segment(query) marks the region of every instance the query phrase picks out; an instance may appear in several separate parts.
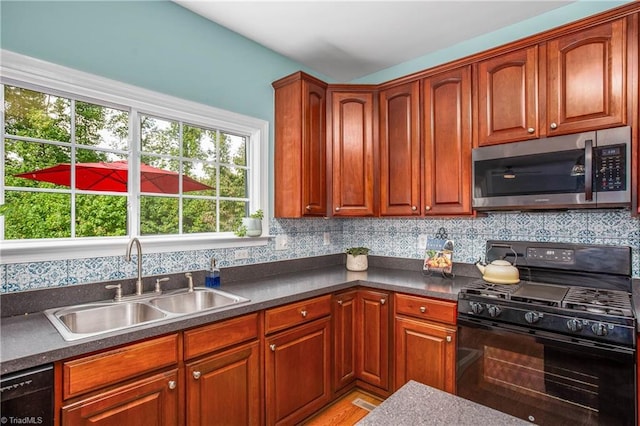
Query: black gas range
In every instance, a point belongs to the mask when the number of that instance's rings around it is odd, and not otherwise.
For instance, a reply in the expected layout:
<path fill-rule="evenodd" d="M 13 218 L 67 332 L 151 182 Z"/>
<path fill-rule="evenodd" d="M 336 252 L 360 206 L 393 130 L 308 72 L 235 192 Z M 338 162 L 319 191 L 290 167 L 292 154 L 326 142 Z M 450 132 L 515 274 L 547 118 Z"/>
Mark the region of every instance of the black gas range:
<path fill-rule="evenodd" d="M 521 281 L 513 285 L 495 285 L 479 279 L 460 290 L 458 302 L 457 395 L 541 425 L 579 424 L 588 425 L 636 425 L 636 319 L 632 295 L 631 264 L 631 247 L 511 241 L 487 241 L 486 262 L 502 258 L 516 264 Z"/>
<path fill-rule="evenodd" d="M 632 297 L 631 278 L 631 252 L 630 247 L 506 241 L 487 241 L 487 262 L 497 259 L 516 260 L 521 280 L 517 285 L 495 285 L 479 279 L 459 291 L 458 316 L 486 319 L 566 335 L 570 338 L 580 338 L 630 347 L 636 347 L 636 320 Z"/>

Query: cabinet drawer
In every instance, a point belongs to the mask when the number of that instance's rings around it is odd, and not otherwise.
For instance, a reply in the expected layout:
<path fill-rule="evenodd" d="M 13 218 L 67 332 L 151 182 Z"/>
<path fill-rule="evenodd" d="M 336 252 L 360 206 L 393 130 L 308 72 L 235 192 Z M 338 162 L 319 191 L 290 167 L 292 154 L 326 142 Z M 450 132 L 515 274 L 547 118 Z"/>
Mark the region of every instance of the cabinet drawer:
<path fill-rule="evenodd" d="M 310 299 L 280 307 L 267 310 L 265 314 L 265 333 L 267 334 L 293 326 L 314 320 L 330 314 L 331 310 L 331 295 L 327 295 L 318 298 Z"/>
<path fill-rule="evenodd" d="M 184 358 L 189 359 L 249 340 L 257 338 L 258 334 L 258 314 L 256 313 L 228 320 L 201 327 L 184 332 Z"/>
<path fill-rule="evenodd" d="M 408 315 L 419 318 L 437 321 L 452 324 L 456 324 L 457 306 L 456 302 L 452 302 L 422 297 L 413 296 L 402 294 L 396 294 L 395 299 L 396 314 Z"/>
<path fill-rule="evenodd" d="M 63 398 L 68 399 L 99 388 L 125 380 L 150 371 L 176 364 L 179 358 L 178 335 L 174 334 L 150 340 L 63 363 Z"/>

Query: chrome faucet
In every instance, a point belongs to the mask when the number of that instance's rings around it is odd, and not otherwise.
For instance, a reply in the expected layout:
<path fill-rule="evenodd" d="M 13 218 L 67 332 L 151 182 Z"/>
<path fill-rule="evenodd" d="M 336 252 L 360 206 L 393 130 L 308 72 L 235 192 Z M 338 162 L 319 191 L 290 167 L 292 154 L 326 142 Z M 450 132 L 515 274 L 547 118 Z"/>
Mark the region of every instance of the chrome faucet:
<path fill-rule="evenodd" d="M 132 261 L 131 256 L 131 250 L 134 243 L 136 244 L 137 254 L 137 272 L 136 291 L 136 295 L 141 295 L 143 291 L 142 276 L 142 251 L 140 242 L 136 236 L 129 241 L 126 251 L 125 255 L 125 259 L 128 263 Z"/>

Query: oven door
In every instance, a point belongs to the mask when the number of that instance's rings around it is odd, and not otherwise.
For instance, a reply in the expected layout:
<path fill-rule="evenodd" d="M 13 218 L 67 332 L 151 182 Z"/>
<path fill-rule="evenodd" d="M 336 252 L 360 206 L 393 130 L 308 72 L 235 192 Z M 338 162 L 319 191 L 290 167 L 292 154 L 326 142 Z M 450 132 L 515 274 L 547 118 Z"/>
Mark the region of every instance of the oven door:
<path fill-rule="evenodd" d="M 635 349 L 629 348 L 607 347 L 547 333 L 535 333 L 520 327 L 498 325 L 492 322 L 458 317 L 457 392 L 459 396 L 540 425 L 634 425 L 636 420 L 635 371 Z"/>

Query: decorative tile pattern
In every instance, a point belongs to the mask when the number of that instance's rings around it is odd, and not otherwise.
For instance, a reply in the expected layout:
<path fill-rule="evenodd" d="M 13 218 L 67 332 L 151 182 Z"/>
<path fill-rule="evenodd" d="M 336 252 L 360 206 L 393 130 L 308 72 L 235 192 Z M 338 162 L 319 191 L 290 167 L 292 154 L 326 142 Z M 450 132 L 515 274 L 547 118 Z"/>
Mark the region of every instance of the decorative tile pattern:
<path fill-rule="evenodd" d="M 389 256 L 420 259 L 425 252 L 416 246 L 420 235 L 434 236 L 443 227 L 456 246 L 454 258 L 456 262 L 473 263 L 484 256 L 486 240 L 503 239 L 599 244 L 624 245 L 633 247 L 633 277 L 640 277 L 640 219 L 631 217 L 627 210 L 604 210 L 598 211 L 491 213 L 485 217 L 465 218 L 419 218 L 271 219 L 269 227 L 270 235 L 286 234 L 290 240 L 287 250 L 275 250 L 275 239 L 271 239 L 267 246 L 248 247 L 249 259 L 234 260 L 235 248 L 147 254 L 143 255 L 143 275 L 165 274 L 207 269 L 213 256 L 220 267 L 243 265 L 339 253 L 352 246 L 367 246 L 373 255 Z M 0 265 L 1 292 L 5 293 L 36 288 L 71 285 L 135 277 L 137 273 L 137 259 L 134 255 L 132 262 L 125 262 L 123 256 Z M 329 233 L 330 244 L 324 245 L 324 233 Z"/>

